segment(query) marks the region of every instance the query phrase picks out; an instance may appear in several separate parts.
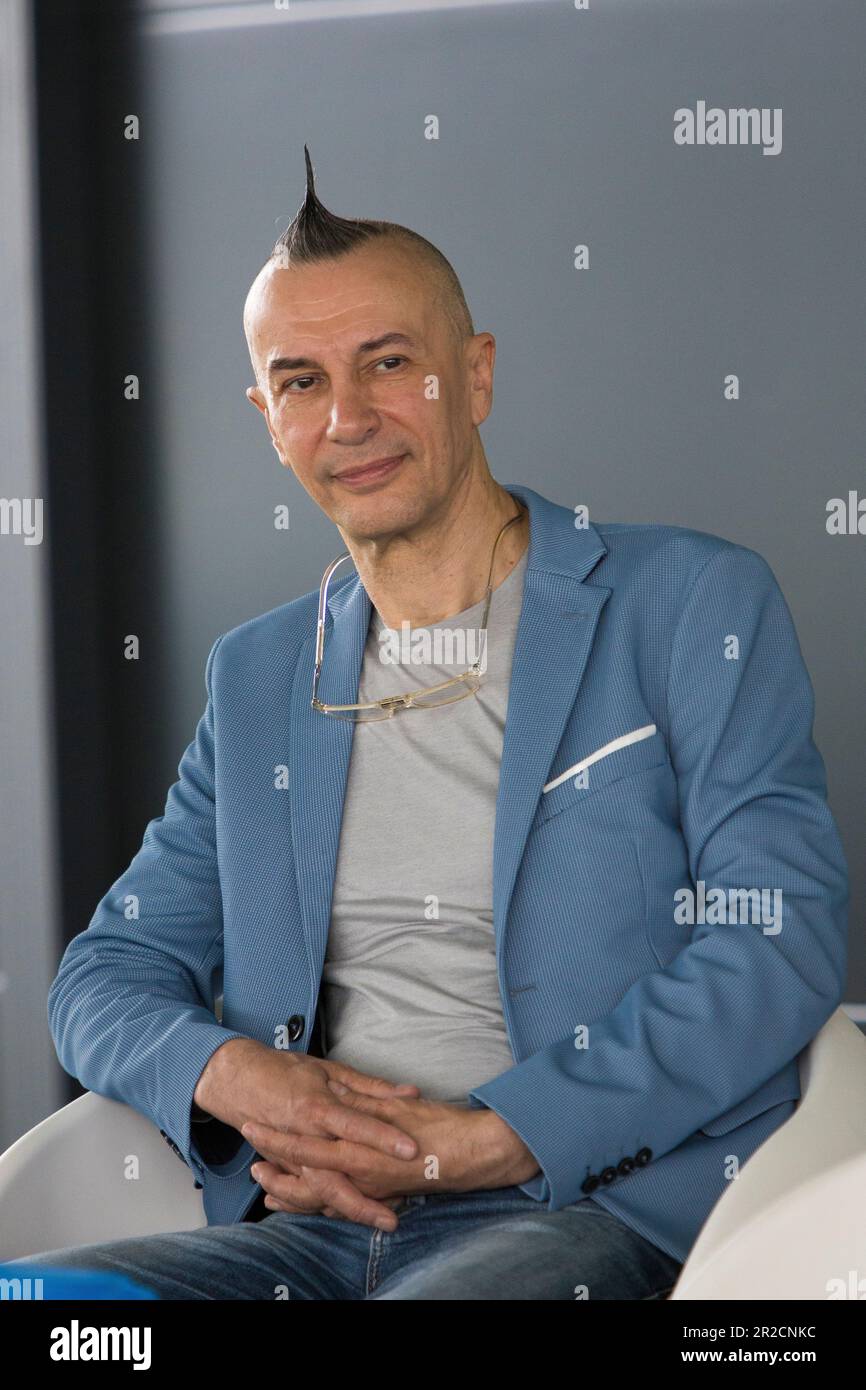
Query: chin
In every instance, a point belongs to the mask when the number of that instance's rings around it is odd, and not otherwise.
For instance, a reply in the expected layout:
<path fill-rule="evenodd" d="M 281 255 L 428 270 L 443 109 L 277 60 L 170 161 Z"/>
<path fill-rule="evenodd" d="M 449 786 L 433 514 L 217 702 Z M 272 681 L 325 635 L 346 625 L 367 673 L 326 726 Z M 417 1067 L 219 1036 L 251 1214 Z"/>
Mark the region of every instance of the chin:
<path fill-rule="evenodd" d="M 396 493 L 390 495 L 384 490 L 379 493 L 339 500 L 331 513 L 332 520 L 347 532 L 360 538 L 372 540 L 380 536 L 384 537 L 412 526 L 422 518 L 426 510 L 424 498 Z"/>

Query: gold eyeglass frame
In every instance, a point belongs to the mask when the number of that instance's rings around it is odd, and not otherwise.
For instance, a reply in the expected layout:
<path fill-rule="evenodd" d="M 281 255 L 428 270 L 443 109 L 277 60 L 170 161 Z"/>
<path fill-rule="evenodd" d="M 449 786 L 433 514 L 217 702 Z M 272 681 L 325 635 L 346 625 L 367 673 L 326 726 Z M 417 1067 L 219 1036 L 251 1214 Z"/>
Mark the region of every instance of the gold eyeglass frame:
<path fill-rule="evenodd" d="M 325 571 L 320 586 L 317 622 L 316 647 L 311 706 L 320 713 L 352 722 L 374 722 L 392 717 L 400 709 L 439 708 L 476 694 L 481 682 L 481 665 L 486 647 L 487 625 L 492 594 L 491 584 L 496 550 L 500 540 L 505 531 L 528 512 L 526 505 L 515 497 L 521 510 L 504 525 L 494 542 L 486 588 L 485 603 L 480 629 L 484 634 L 482 652 L 466 671 L 441 683 L 412 692 L 354 704 L 326 704 L 318 699 L 317 693 L 324 651 L 327 595 L 330 578 L 337 567 L 352 556 L 347 551 L 331 562 Z M 446 699 L 431 702 L 426 698 L 463 683 L 466 687 L 462 692 Z M 356 718 L 350 711 L 378 710 L 382 712 L 367 719 Z"/>

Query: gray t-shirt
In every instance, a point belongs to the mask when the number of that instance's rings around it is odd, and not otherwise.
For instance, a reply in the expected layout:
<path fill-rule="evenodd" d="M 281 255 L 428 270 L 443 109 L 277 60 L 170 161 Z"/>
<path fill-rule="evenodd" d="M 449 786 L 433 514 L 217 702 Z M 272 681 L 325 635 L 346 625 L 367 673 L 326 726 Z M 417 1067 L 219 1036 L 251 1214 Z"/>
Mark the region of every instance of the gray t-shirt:
<path fill-rule="evenodd" d="M 469 1091 L 514 1065 L 506 1033 L 497 978 L 492 903 L 492 867 L 495 812 L 514 643 L 521 610 L 527 550 L 492 595 L 485 652 L 486 667 L 477 693 L 448 707 L 400 710 L 388 721 L 356 724 L 346 790 L 322 990 L 325 1055 L 387 1080 L 417 1084 L 426 1098 L 466 1104 Z M 408 633 L 386 627 L 373 608 L 356 699 L 373 699 L 433 684 L 464 671 L 478 654 L 483 601 L 452 617 Z"/>

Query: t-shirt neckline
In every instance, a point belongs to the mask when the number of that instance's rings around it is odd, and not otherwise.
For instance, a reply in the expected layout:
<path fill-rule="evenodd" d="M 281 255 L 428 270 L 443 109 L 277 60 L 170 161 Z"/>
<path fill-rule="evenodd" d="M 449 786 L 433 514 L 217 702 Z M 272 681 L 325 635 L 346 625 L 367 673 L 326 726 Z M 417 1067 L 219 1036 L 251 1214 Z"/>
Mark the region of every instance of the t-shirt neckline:
<path fill-rule="evenodd" d="M 485 599 L 483 598 L 471 606 L 455 614 L 441 619 L 434 623 L 414 626 L 409 629 L 410 633 L 434 630 L 445 627 L 473 625 L 468 621 L 476 612 L 479 623 L 483 612 Z M 528 545 L 509 573 L 491 592 L 491 612 L 497 596 L 502 593 L 513 580 L 516 574 L 524 569 L 528 555 Z M 386 626 L 375 606 L 371 604 L 371 627 L 378 634 L 384 631 Z"/>

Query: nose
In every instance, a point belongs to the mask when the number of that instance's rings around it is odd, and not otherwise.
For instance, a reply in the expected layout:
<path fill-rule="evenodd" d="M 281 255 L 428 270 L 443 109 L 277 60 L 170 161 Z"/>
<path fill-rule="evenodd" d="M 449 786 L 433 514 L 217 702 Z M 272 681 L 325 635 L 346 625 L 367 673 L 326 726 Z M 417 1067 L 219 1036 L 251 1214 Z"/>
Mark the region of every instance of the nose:
<path fill-rule="evenodd" d="M 379 426 L 379 416 L 369 396 L 360 383 L 352 379 L 333 385 L 327 432 L 329 442 L 353 445 L 364 443 Z"/>

